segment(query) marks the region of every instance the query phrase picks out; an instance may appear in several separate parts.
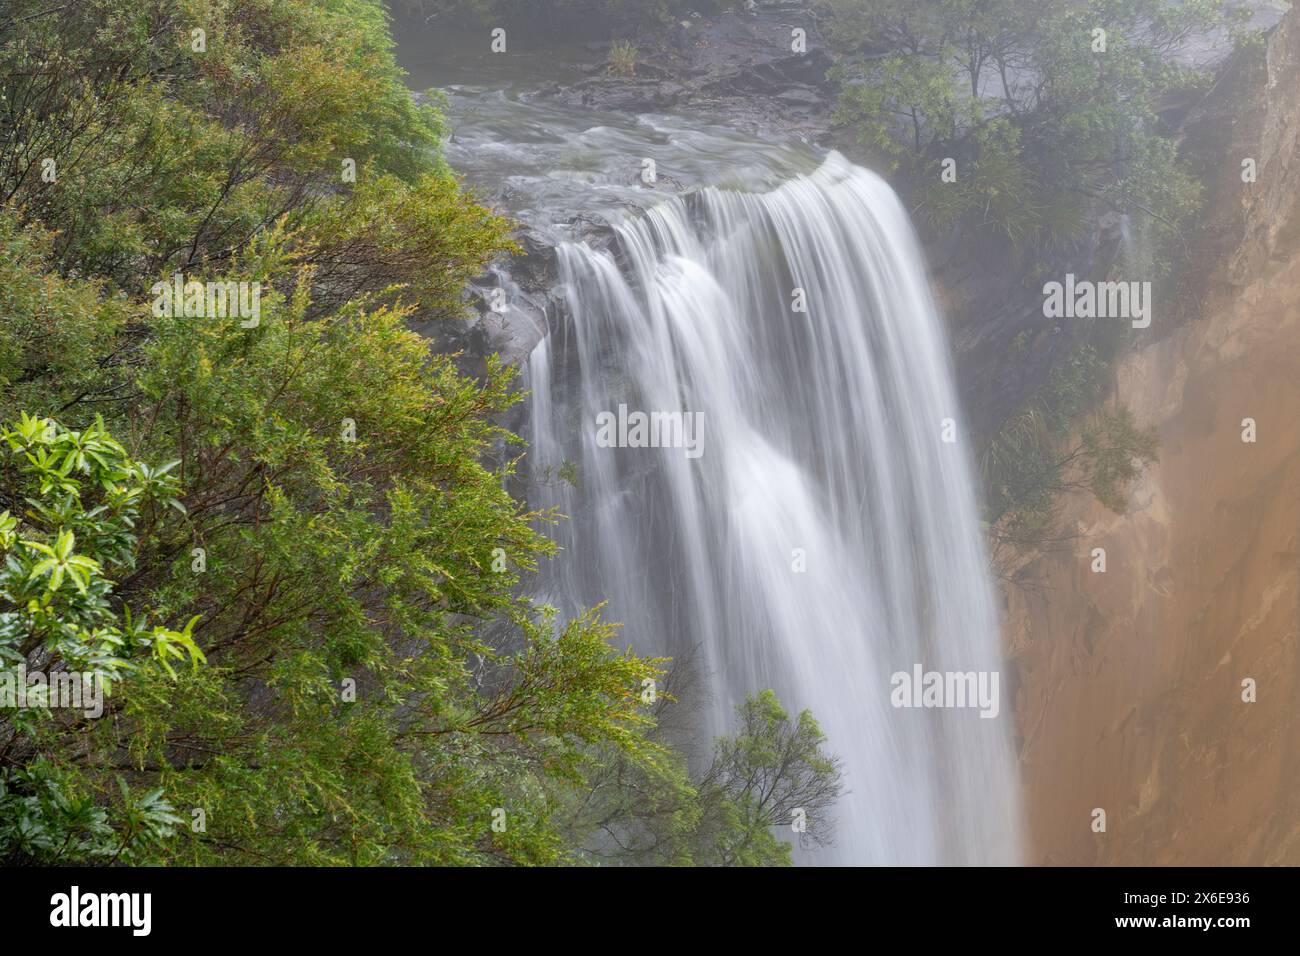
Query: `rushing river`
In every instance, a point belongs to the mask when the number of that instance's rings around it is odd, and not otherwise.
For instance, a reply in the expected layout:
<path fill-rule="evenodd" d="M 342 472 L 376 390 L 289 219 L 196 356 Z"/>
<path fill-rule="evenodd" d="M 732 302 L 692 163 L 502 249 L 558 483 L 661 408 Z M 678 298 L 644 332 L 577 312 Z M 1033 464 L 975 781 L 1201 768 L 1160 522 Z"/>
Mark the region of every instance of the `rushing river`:
<path fill-rule="evenodd" d="M 997 673 L 1002 669 L 997 620 L 979 526 L 973 478 L 942 321 L 930 296 L 921 252 L 898 198 L 878 176 L 797 140 L 757 138 L 703 118 L 594 112 L 519 95 L 531 65 L 516 59 L 471 84 L 446 82 L 431 66 L 424 80 L 444 85 L 456 134 L 447 157 L 474 185 L 559 244 L 563 313 L 527 361 L 534 506 L 553 505 L 570 518 L 553 531 L 564 550 L 542 573 L 537 595 L 568 613 L 604 600 L 627 640 L 647 655 L 696 653 L 711 684 L 704 732 L 722 734 L 743 695 L 770 686 L 791 710 L 811 708 L 843 762 L 848 793 L 838 803 L 835 847 L 801 855 L 806 862 L 891 864 L 1010 863 L 1019 859 L 1017 790 L 1009 742 L 1011 708 L 1004 680 L 996 718 L 970 708 L 897 709 L 891 702 L 891 674 L 914 671 Z M 607 447 L 598 424 L 619 412 L 677 415 L 683 429 L 669 447 Z M 617 235 L 607 250 L 575 241 L 580 217 L 612 222 Z M 575 482 L 551 480 L 565 461 L 577 465 Z M 648 158 L 661 179 L 653 188 L 640 179 Z"/>

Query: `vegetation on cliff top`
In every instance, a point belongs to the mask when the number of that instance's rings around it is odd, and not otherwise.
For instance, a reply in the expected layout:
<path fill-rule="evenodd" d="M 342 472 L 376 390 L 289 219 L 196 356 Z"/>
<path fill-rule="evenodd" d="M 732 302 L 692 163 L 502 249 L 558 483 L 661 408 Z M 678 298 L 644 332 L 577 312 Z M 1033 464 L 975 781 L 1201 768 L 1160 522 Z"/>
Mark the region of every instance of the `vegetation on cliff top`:
<path fill-rule="evenodd" d="M 926 216 L 940 228 L 961 222 L 975 231 L 992 229 L 1020 247 L 1057 248 L 1076 242 L 1096 208 L 1126 213 L 1150 240 L 1150 261 L 1129 264 L 1149 276 L 1169 269 L 1178 233 L 1198 206 L 1200 187 L 1179 161 L 1172 131 L 1161 124 L 1160 111 L 1174 98 L 1204 87 L 1210 77 L 1181 56 L 1193 36 L 1236 29 L 1248 11 L 1229 12 L 1222 0 L 1052 0 L 1027 6 L 1014 0 L 910 2 L 906 0 L 818 0 L 838 62 L 834 74 L 842 89 L 834 120 L 848 136 L 893 164 Z"/>

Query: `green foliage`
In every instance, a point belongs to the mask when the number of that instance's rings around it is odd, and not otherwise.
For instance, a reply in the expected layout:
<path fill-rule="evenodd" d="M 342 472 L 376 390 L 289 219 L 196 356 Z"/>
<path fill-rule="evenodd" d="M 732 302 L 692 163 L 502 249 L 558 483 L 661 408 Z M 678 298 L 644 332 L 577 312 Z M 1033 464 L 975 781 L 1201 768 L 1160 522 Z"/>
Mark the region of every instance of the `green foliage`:
<path fill-rule="evenodd" d="M 1104 412 L 1081 430 L 1080 466 L 1086 486 L 1100 502 L 1117 513 L 1123 514 L 1127 508 L 1126 495 L 1128 486 L 1137 476 L 1140 464 L 1155 460 L 1158 443 L 1154 430 L 1137 428 L 1130 409 L 1122 406 L 1113 411 Z"/>
<path fill-rule="evenodd" d="M 178 678 L 174 663 L 184 661 L 193 669 L 205 660 L 193 636 L 196 615 L 180 630 L 149 624 L 147 614 L 134 614 L 117 599 L 113 578 L 135 572 L 142 543 L 165 509 L 181 510 L 172 464 L 157 468 L 132 460 L 99 420 L 83 431 L 72 431 L 53 421 L 25 416 L 0 433 L 0 495 L 8 506 L 0 516 L 0 694 L 0 860 L 27 859 L 51 862 L 104 858 L 139 858 L 152 850 L 177 821 L 159 789 L 134 794 L 125 781 L 92 780 L 75 767 L 77 755 L 63 743 L 83 713 L 91 714 L 90 700 L 144 674 Z M 55 695 L 55 682 L 75 678 L 77 711 L 52 710 L 69 704 Z M 28 685 L 28 672 L 41 671 L 46 682 Z"/>
<path fill-rule="evenodd" d="M 125 662 L 104 648 L 150 654 L 157 669 L 130 673 L 112 722 L 49 738 L 13 725 L 4 767 L 19 770 L 47 762 L 61 769 L 60 791 L 104 796 L 119 776 L 166 794 L 169 805 L 204 809 L 209 827 L 133 852 L 161 862 L 413 863 L 554 862 L 565 852 L 552 818 L 552 788 L 580 785 L 578 767 L 590 746 L 608 746 L 638 762 L 658 752 L 644 741 L 638 690 L 660 665 L 611 648 L 612 629 L 592 611 L 561 626 L 514 595 L 519 574 L 555 548 L 531 526 L 548 516 L 524 512 L 502 489 L 514 459 L 484 465 L 515 439 L 489 422 L 516 400 L 507 371 L 494 362 L 483 385 L 466 379 L 404 326 L 402 310 L 349 308 L 309 321 L 304 277 L 298 296 L 269 298 L 260 327 L 248 330 L 222 320 L 159 318 L 143 348 L 138 396 L 123 425 L 141 447 L 170 449 L 180 459 L 163 470 L 121 463 L 122 449 L 99 426 L 75 433 L 28 418 L 6 434 L 19 475 L 6 483 L 15 502 L 45 491 L 38 526 L 4 524 L 15 550 L 1 584 L 24 624 L 8 630 L 19 652 L 39 634 L 68 661 L 124 680 Z M 197 673 L 174 668 L 177 649 L 199 654 L 189 635 L 198 617 L 208 666 Z M 124 609 L 143 601 L 157 617 L 191 619 L 184 632 L 149 627 Z M 84 615 L 77 630 L 47 619 L 62 603 Z M 115 589 L 98 572 L 122 565 L 132 573 Z M 492 811 L 500 806 L 512 822 L 502 834 L 491 830 Z M 197 573 L 189 555 L 196 544 L 207 553 L 207 567 Z M 174 494 L 183 480 L 185 507 L 158 507 Z M 343 437 L 341 411 L 355 423 L 355 442 Z M 509 556 L 507 572 L 492 570 L 496 548 Z M 488 622 L 505 631 L 494 643 L 483 639 Z M 83 485 L 97 496 L 79 505 Z M 127 538 L 116 520 L 139 531 Z"/>
<path fill-rule="evenodd" d="M 951 0 L 923 5 L 892 0 L 823 0 L 828 36 L 840 55 L 833 76 L 843 84 L 835 121 L 858 142 L 888 157 L 917 196 L 920 208 L 940 227 L 962 222 L 1000 232 L 1018 247 L 1046 249 L 1078 239 L 1093 203 L 1129 213 L 1150 242 L 1147 259 L 1132 266 L 1157 275 L 1168 271 L 1180 231 L 1199 204 L 1199 187 L 1180 165 L 1174 141 L 1160 128 L 1155 107 L 1163 97 L 1204 84 L 1206 77 L 1177 63 L 1174 55 L 1192 35 L 1239 21 L 1219 0 L 1176 3 L 1165 0 L 1052 0 L 1029 9 L 1008 0 Z M 944 158 L 957 162 L 957 179 L 947 182 L 939 175 Z M 1096 28 L 1106 29 L 1106 51 L 1094 50 Z"/>
<path fill-rule="evenodd" d="M 39 221 L 58 235 L 48 252 L 64 275 L 101 276 L 132 299 L 171 273 L 231 273 L 247 244 L 274 222 L 292 239 L 291 255 L 315 264 L 319 295 L 333 302 L 394 283 L 420 285 L 422 307 L 432 313 L 458 313 L 463 285 L 503 246 L 507 224 L 461 196 L 438 151 L 446 126 L 430 100 L 419 106 L 402 84 L 379 0 L 333 0 L 327 3 L 234 0 L 213 4 L 190 0 L 94 0 L 59 8 L 57 15 L 35 0 L 10 5 L 14 19 L 0 39 L 0 119 L 8 133 L 0 142 L 0 195 L 23 225 Z M 192 29 L 203 29 L 205 50 L 193 50 Z M 345 162 L 355 164 L 355 186 L 344 174 Z M 52 160 L 53 181 L 41 174 Z"/>
<path fill-rule="evenodd" d="M 556 516 L 530 511 L 507 493 L 523 443 L 496 423 L 519 400 L 511 370 L 495 360 L 474 380 L 410 329 L 411 320 L 459 313 L 465 282 L 511 244 L 508 223 L 476 203 L 443 165 L 436 97 L 419 106 L 402 85 L 379 0 L 96 0 L 59 7 L 18 0 L 0 29 L 0 412 L 20 420 L 0 436 L 0 663 L 92 671 L 113 687 L 109 720 L 33 707 L 0 712 L 0 857 L 7 862 L 249 864 L 550 864 L 579 858 L 569 825 L 572 802 L 589 792 L 593 754 L 604 754 L 649 777 L 678 766 L 640 692 L 667 664 L 620 650 L 597 608 L 565 621 L 520 596 L 522 579 L 557 550 L 541 529 Z M 180 271 L 188 279 L 260 283 L 260 321 L 154 313 L 151 287 Z M 191 48 L 195 27 L 205 29 L 206 50 Z M 764 819 L 741 803 L 740 825 Z M 54 158 L 57 176 L 43 178 L 41 158 Z M 557 477 L 576 483 L 576 468 L 565 463 Z"/>
<path fill-rule="evenodd" d="M 6 606 L 0 631 L 0 665 L 7 668 L 39 652 L 42 660 L 87 674 L 107 689 L 138 667 L 136 659 L 145 654 L 174 678 L 171 659 L 187 657 L 194 666 L 204 658 L 191 636 L 196 617 L 180 632 L 148 626 L 144 617 L 113 608 L 113 582 L 105 575 L 135 571 L 141 531 L 152 527 L 162 506 L 182 511 L 172 470 L 177 462 L 156 469 L 130 459 L 123 447 L 108 434 L 101 419 L 83 431 L 72 431 L 53 421 L 26 416 L 0 433 L 0 494 L 10 507 L 0 512 L 0 549 L 5 563 L 0 572 L 0 597 Z M 28 716 L 20 710 L 15 719 L 21 723 Z"/>
<path fill-rule="evenodd" d="M 809 710 L 802 711 L 793 723 L 771 690 L 748 697 L 737 709 L 740 728 L 736 735 L 718 740 L 712 762 L 699 785 L 704 810 L 699 828 L 703 835 L 699 862 L 708 865 L 769 865 L 788 861 L 789 844 L 775 840 L 773 828 L 791 825 L 798 811 L 806 815 L 806 829 L 798 836 L 802 845 L 829 845 L 833 828 L 829 813 L 841 789 L 839 761 L 824 750 L 825 738 Z"/>
<path fill-rule="evenodd" d="M 957 181 L 921 190 L 920 210 L 937 227 L 946 229 L 964 221 L 979 229 L 990 228 L 1000 232 L 1018 248 L 1036 242 L 1041 249 L 1066 245 L 1074 238 L 1086 214 L 1085 200 L 1076 192 L 1047 190 L 1038 179 L 1021 144 L 1021 129 L 1003 118 L 994 118 L 974 129 L 969 138 L 972 158 Z M 925 174 L 927 182 L 941 182 L 941 165 L 934 162 Z"/>
<path fill-rule="evenodd" d="M 620 40 L 612 45 L 609 55 L 609 72 L 615 75 L 625 77 L 635 76 L 638 53 L 637 47 L 628 41 Z"/>
<path fill-rule="evenodd" d="M 857 72 L 843 61 L 832 70 L 832 77 L 845 85 L 836 105 L 832 120 L 838 125 L 847 128 L 860 144 L 890 157 L 895 167 L 908 153 L 922 154 L 955 136 L 964 121 L 969 122 L 966 109 L 953 95 L 950 71 L 942 59 L 897 54 L 862 63 Z"/>
<path fill-rule="evenodd" d="M 802 711 L 793 722 L 770 689 L 748 697 L 737 709 L 738 731 L 715 740 L 711 762 L 693 779 L 682 760 L 665 746 L 655 759 L 634 763 L 605 750 L 592 755 L 587 771 L 588 787 L 572 810 L 571 828 L 577 831 L 574 841 L 583 845 L 583 858 L 596 863 L 670 865 L 745 866 L 789 866 L 792 843 L 776 836 L 781 831 L 795 834 L 801 846 L 825 846 L 833 842 L 832 806 L 842 790 L 839 760 L 825 750 L 826 739 L 809 711 Z M 656 714 L 679 704 L 671 694 L 661 698 Z M 794 831 L 791 824 L 807 821 L 802 831 Z"/>
<path fill-rule="evenodd" d="M 133 791 L 122 778 L 117 778 L 117 793 L 107 800 L 77 788 L 73 774 L 39 760 L 26 768 L 0 770 L 0 859 L 58 865 L 73 861 L 84 863 L 129 863 L 144 860 L 161 843 L 173 837 L 180 820 L 160 790 Z"/>
<path fill-rule="evenodd" d="M 20 226 L 13 217 L 0 210 L 0 355 L 0 419 L 14 418 L 24 409 L 41 407 L 53 412 L 96 387 L 102 378 L 101 359 L 110 353 L 132 311 L 123 299 L 106 297 L 103 282 L 64 278 L 52 270 L 53 235 L 38 225 Z"/>
<path fill-rule="evenodd" d="M 206 574 L 194 575 L 184 560 L 151 585 L 165 605 L 204 613 L 215 668 L 230 678 L 226 688 L 195 687 L 194 725 L 165 721 L 138 730 L 133 744 L 161 766 L 171 754 L 170 789 L 211 810 L 212 831 L 188 850 L 199 862 L 219 851 L 245 863 L 261 858 L 302 862 L 553 862 L 558 851 L 541 780 L 571 778 L 577 747 L 597 740 L 636 754 L 635 690 L 656 664 L 610 651 L 608 626 L 589 614 L 559 629 L 514 596 L 518 576 L 555 548 L 531 526 L 549 516 L 525 512 L 502 490 L 515 459 L 494 456 L 518 440 L 489 422 L 516 401 L 508 371 L 493 361 L 484 384 L 465 379 L 404 325 L 402 310 L 349 305 L 322 318 L 309 318 L 305 276 L 296 295 L 267 299 L 260 328 L 249 331 L 223 321 L 159 320 L 147 350 L 138 428 L 157 420 L 179 429 L 190 519 L 183 531 L 213 555 Z M 223 757 L 175 766 L 176 738 Z M 243 688 L 264 681 L 273 700 L 251 711 Z M 481 624 L 492 620 L 517 636 L 491 645 L 482 639 Z M 493 808 L 504 807 L 515 824 L 499 835 L 489 829 Z M 340 684 L 346 677 L 358 682 L 358 700 L 342 703 Z M 304 821 L 282 840 L 273 836 L 284 818 Z M 163 543 L 160 557 L 186 551 L 183 541 Z M 493 571 L 495 549 L 508 557 L 508 571 Z M 345 436 L 344 417 L 355 427 L 355 441 Z"/>

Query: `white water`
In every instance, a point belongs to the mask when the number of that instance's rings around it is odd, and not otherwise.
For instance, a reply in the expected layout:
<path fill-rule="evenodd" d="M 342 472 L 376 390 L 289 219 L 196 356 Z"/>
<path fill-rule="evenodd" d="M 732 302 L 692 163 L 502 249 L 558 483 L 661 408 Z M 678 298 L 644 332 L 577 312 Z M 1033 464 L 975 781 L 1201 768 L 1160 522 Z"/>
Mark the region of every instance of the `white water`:
<path fill-rule="evenodd" d="M 529 362 L 534 469 L 575 461 L 580 487 L 547 483 L 535 504 L 553 504 L 571 518 L 555 530 L 565 552 L 547 568 L 543 596 L 566 612 L 609 599 L 608 617 L 624 622 L 623 637 L 643 653 L 671 654 L 699 644 L 713 682 L 709 732 L 728 731 L 732 709 L 747 693 L 771 686 L 790 710 L 811 708 L 844 763 L 848 790 L 837 806 L 836 845 L 802 857 L 811 862 L 903 864 L 1016 862 L 1018 805 L 1009 741 L 1011 703 L 1003 674 L 999 717 L 983 720 L 975 709 L 894 709 L 889 676 L 898 670 L 1001 671 L 997 623 L 977 515 L 968 441 L 961 427 L 944 331 L 928 290 L 923 261 L 904 210 L 884 181 L 832 154 L 821 169 L 762 195 L 712 189 L 664 204 L 618 228 L 621 258 L 574 243 L 559 250 L 570 321 L 536 349 Z M 622 403 L 635 411 L 702 411 L 704 455 L 691 460 L 678 448 L 597 448 L 596 415 Z M 956 419 L 958 442 L 941 442 L 942 421 Z M 791 310 L 795 287 L 805 289 L 808 313 Z M 792 570 L 795 548 L 806 554 L 806 573 Z"/>

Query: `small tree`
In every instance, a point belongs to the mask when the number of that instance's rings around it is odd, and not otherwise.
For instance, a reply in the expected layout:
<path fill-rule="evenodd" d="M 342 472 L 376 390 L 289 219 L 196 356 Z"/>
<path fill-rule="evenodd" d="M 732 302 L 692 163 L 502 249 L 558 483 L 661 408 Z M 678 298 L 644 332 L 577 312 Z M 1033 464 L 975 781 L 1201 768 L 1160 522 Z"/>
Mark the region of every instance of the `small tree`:
<path fill-rule="evenodd" d="M 823 749 L 826 739 L 812 713 L 804 709 L 793 723 L 772 690 L 763 690 L 737 707 L 740 726 L 736 736 L 717 739 L 712 763 L 698 784 L 703 815 L 699 827 L 697 863 L 708 865 L 766 865 L 789 862 L 790 844 L 777 839 L 776 828 L 789 827 L 798 818 L 807 824 L 797 837 L 801 845 L 826 846 L 834 840 L 830 811 L 842 790 L 840 760 Z"/>
<path fill-rule="evenodd" d="M 781 832 L 791 833 L 803 847 L 830 845 L 834 832 L 830 811 L 841 791 L 840 759 L 825 751 L 826 739 L 809 711 L 802 711 L 793 723 L 773 691 L 751 695 L 736 708 L 740 726 L 735 734 L 714 740 L 712 758 L 703 772 L 692 777 L 682 756 L 665 746 L 655 759 L 634 760 L 610 749 L 591 753 L 585 776 L 589 787 L 570 808 L 570 841 L 581 848 L 580 859 L 626 865 L 789 866 L 792 841 L 780 839 Z M 669 670 L 653 713 L 659 724 L 649 735 L 652 742 L 665 743 L 673 736 L 668 709 L 701 703 L 702 676 L 678 659 Z"/>

